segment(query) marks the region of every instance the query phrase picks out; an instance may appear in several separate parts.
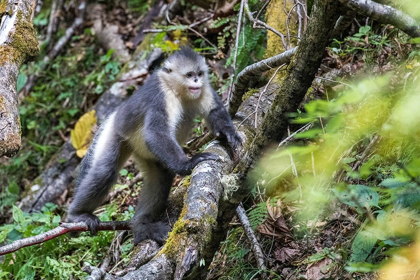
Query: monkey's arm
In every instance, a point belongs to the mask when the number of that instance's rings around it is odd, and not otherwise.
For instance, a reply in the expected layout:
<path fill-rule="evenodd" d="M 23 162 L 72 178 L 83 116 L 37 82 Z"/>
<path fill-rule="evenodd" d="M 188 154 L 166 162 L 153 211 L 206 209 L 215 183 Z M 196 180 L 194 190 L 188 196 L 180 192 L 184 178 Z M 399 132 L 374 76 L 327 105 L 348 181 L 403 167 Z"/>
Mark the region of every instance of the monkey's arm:
<path fill-rule="evenodd" d="M 157 158 L 161 163 L 174 173 L 181 175 L 187 175 L 191 173 L 193 168 L 200 162 L 206 160 L 217 160 L 219 156 L 209 153 L 201 153 L 195 155 L 190 159 L 186 156 L 181 147 L 176 140 L 174 133 L 171 132 L 168 126 L 168 121 L 165 115 L 158 112 L 151 112 L 145 117 L 145 121 L 143 129 L 143 133 L 147 147 Z"/>
<path fill-rule="evenodd" d="M 206 118 L 206 121 L 210 128 L 217 137 L 226 140 L 233 152 L 238 146 L 242 144 L 242 141 L 238 134 L 237 134 L 230 117 L 222 102 L 215 91 L 212 89 L 213 101 L 213 107 L 208 114 Z"/>

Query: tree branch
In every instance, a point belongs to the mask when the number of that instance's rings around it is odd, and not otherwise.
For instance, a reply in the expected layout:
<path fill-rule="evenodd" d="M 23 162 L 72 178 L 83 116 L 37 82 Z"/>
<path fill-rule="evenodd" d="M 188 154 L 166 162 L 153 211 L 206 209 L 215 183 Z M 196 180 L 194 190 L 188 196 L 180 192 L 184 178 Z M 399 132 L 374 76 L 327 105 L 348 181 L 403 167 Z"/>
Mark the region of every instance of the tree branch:
<path fill-rule="evenodd" d="M 265 271 L 266 267 L 264 263 L 264 255 L 262 251 L 261 246 L 258 241 L 252 229 L 244 208 L 243 207 L 241 203 L 237 208 L 236 211 L 238 217 L 244 229 L 245 233 L 251 244 L 251 248 L 254 255 L 256 259 L 258 268 Z"/>
<path fill-rule="evenodd" d="M 249 7 L 248 0 L 245 0 L 244 3 L 244 9 L 250 21 L 253 22 L 253 27 L 256 28 L 264 28 L 274 33 L 280 37 L 282 41 L 285 50 L 286 48 L 287 50 L 287 45 L 285 41 L 284 35 L 275 29 L 264 22 L 254 18 L 251 12 Z"/>
<path fill-rule="evenodd" d="M 3 255 L 14 252 L 22 248 L 45 242 L 52 239 L 70 232 L 81 232 L 89 230 L 87 225 L 83 221 L 78 223 L 62 223 L 56 228 L 41 234 L 31 237 L 15 241 L 5 246 L 0 247 L 0 256 Z M 111 231 L 120 230 L 130 230 L 129 221 L 117 221 L 113 222 L 100 222 L 100 223 L 97 229 L 100 230 L 113 230 Z"/>
<path fill-rule="evenodd" d="M 370 17 L 375 20 L 381 23 L 387 24 L 391 24 L 398 28 L 407 34 L 412 37 L 420 37 L 420 30 L 419 23 L 414 19 L 405 13 L 390 6 L 382 4 L 369 0 L 338 0 L 343 4 L 360 14 Z"/>
<path fill-rule="evenodd" d="M 239 73 L 235 83 L 234 88 L 232 92 L 232 97 L 229 103 L 229 112 L 232 117 L 235 115 L 239 107 L 242 102 L 242 98 L 248 88 L 249 81 L 256 76 L 260 75 L 261 73 L 280 66 L 281 64 L 289 63 L 292 57 L 297 51 L 297 47 L 294 48 L 273 57 L 263 60 L 246 67 L 246 68 Z"/>

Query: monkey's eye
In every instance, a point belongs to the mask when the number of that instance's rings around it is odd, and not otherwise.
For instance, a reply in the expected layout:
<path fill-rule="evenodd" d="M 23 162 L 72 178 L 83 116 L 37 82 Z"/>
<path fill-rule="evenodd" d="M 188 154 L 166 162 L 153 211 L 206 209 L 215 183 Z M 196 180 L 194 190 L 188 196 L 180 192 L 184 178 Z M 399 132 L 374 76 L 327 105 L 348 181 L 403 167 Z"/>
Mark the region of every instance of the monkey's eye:
<path fill-rule="evenodd" d="M 189 78 L 191 78 L 193 76 L 193 72 L 189 72 L 185 75 Z"/>
<path fill-rule="evenodd" d="M 199 70 L 198 75 L 200 78 L 203 74 L 203 72 L 201 71 L 200 72 Z"/>

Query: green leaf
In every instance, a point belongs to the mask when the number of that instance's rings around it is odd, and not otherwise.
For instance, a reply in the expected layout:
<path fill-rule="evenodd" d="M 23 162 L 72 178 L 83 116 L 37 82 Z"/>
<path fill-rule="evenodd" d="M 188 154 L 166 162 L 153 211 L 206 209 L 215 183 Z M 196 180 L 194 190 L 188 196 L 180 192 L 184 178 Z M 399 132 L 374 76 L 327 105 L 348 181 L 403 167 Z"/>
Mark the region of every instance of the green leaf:
<path fill-rule="evenodd" d="M 418 37 L 416 38 L 409 39 L 411 40 L 409 42 L 412 44 L 420 44 L 420 37 Z"/>
<path fill-rule="evenodd" d="M 27 75 L 25 73 L 21 73 L 18 75 L 17 84 L 17 92 L 20 92 L 21 90 L 25 85 L 28 79 Z"/>
<path fill-rule="evenodd" d="M 18 195 L 20 190 L 19 187 L 16 182 L 11 182 L 8 187 L 8 191 L 12 194 Z"/>
<path fill-rule="evenodd" d="M 19 208 L 17 206 L 13 205 L 12 215 L 15 222 L 16 222 L 21 225 L 23 225 L 25 224 L 25 220 L 23 216 L 23 211 Z"/>
<path fill-rule="evenodd" d="M 295 137 L 296 139 L 309 138 L 309 139 L 314 138 L 319 135 L 324 133 L 322 129 L 314 128 L 316 129 L 311 129 L 307 131 L 296 134 Z"/>
<path fill-rule="evenodd" d="M 412 177 L 416 177 L 420 176 L 420 158 L 416 158 L 418 159 L 414 159 L 411 163 L 406 166 L 406 169 L 410 176 Z"/>
<path fill-rule="evenodd" d="M 62 100 L 70 97 L 74 94 L 72 92 L 63 92 L 56 98 L 61 101 Z"/>
<path fill-rule="evenodd" d="M 375 237 L 369 232 L 362 230 L 360 230 L 356 236 L 351 247 L 352 253 L 350 258 L 350 262 L 364 262 L 367 258 L 371 252 L 377 241 L 376 237 Z"/>
<path fill-rule="evenodd" d="M 129 172 L 125 169 L 123 169 L 119 171 L 119 174 L 122 176 L 126 176 L 128 173 Z"/>
<path fill-rule="evenodd" d="M 384 180 L 379 184 L 387 188 L 397 188 L 406 185 L 409 181 L 404 180 L 395 178 L 389 178 Z"/>
<path fill-rule="evenodd" d="M 59 215 L 55 215 L 52 221 L 54 224 L 58 224 L 61 220 L 61 217 Z"/>
<path fill-rule="evenodd" d="M 337 187 L 333 189 L 334 194 L 338 197 L 341 202 L 357 209 L 360 210 L 361 207 L 367 207 L 365 206 L 374 207 L 379 207 L 379 197 L 378 193 L 374 190 L 367 186 L 361 185 L 348 185 L 344 190 Z"/>
<path fill-rule="evenodd" d="M 5 225 L 1 227 L 0 228 L 0 243 L 3 243 L 4 241 L 8 235 L 14 228 L 12 225 Z"/>
<path fill-rule="evenodd" d="M 345 158 L 341 161 L 345 164 L 351 163 L 355 161 L 356 161 L 356 159 L 351 157 L 346 157 L 348 158 Z"/>

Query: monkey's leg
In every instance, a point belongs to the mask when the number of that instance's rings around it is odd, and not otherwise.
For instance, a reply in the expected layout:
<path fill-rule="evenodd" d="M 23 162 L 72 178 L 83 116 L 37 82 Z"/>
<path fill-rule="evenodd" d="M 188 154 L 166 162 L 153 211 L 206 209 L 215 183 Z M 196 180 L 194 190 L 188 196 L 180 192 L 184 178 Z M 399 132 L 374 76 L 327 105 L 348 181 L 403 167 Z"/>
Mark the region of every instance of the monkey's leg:
<path fill-rule="evenodd" d="M 160 243 L 164 242 L 170 229 L 170 226 L 158 220 L 165 208 L 167 200 L 174 177 L 174 174 L 160 164 L 154 161 L 146 161 L 137 159 L 141 169 L 144 173 L 144 183 L 140 193 L 140 197 L 135 214 L 131 222 L 132 229 L 134 233 L 134 245 L 146 239 L 152 239 Z"/>
<path fill-rule="evenodd" d="M 93 214 L 94 210 L 103 203 L 110 189 L 117 179 L 118 170 L 122 167 L 131 153 L 131 149 L 116 133 L 112 131 L 113 127 L 108 122 L 100 132 L 100 134 L 96 137 L 82 163 L 81 171 L 72 204 L 70 204 L 68 222 L 78 222 L 82 221 L 87 223 L 93 235 L 97 232 L 96 228 L 101 220 Z"/>

